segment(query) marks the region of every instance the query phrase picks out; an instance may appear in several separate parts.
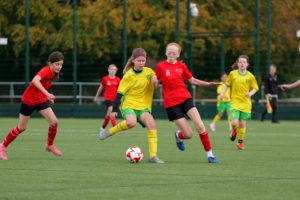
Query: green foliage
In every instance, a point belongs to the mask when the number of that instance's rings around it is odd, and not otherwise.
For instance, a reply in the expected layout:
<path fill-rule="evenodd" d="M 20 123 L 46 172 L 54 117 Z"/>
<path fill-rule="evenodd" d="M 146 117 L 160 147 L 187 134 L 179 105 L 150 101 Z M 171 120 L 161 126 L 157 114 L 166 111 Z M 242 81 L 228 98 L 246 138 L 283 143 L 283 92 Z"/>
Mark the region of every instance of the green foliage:
<path fill-rule="evenodd" d="M 95 75 L 97 71 L 94 66 L 99 63 L 106 65 L 113 62 L 120 65 L 122 60 L 122 16 L 123 12 L 122 5 L 122 0 L 87 0 L 78 2 L 77 17 L 77 27 L 79 63 L 79 68 L 83 68 Z M 150 58 L 157 61 L 164 58 L 164 50 L 167 43 L 175 40 L 175 20 L 176 0 L 127 0 L 127 9 L 128 57 L 133 48 L 141 47 L 146 49 Z M 72 55 L 73 43 L 72 20 L 72 0 L 52 0 L 46 1 L 30 0 L 30 45 L 32 65 L 37 65 L 44 63 L 50 51 L 61 50 L 68 56 Z M 300 72 L 298 65 L 300 64 L 298 49 L 299 40 L 295 36 L 299 21 L 300 13 L 300 1 L 272 0 L 272 27 L 271 34 L 272 62 L 279 66 L 279 72 L 284 73 L 284 81 L 290 81 L 296 79 Z M 192 32 L 254 31 L 255 16 L 254 1 L 210 0 L 194 0 L 199 10 L 199 16 L 191 19 Z M 0 48 L 0 56 L 9 57 L 15 60 L 22 59 L 24 55 L 24 41 L 25 1 L 8 0 L 0 1 L 0 37 L 9 37 L 9 46 Z M 198 78 L 213 79 L 218 78 L 220 71 L 220 39 L 215 36 L 193 40 L 193 60 L 194 72 Z M 230 66 L 239 54 L 248 54 L 252 59 L 254 54 L 254 37 L 251 35 L 242 37 L 230 37 L 225 39 L 226 68 L 227 72 Z M 266 1 L 260 1 L 260 61 L 262 77 L 266 72 L 266 17 L 267 5 Z M 186 34 L 186 1 L 180 1 L 180 43 L 185 48 Z M 21 60 L 12 64 L 20 70 L 15 72 L 21 73 L 22 65 L 18 64 L 24 62 Z M 182 58 L 186 57 L 184 48 Z M 94 76 L 91 80 L 98 78 Z M 250 63 L 253 65 L 253 58 Z"/>

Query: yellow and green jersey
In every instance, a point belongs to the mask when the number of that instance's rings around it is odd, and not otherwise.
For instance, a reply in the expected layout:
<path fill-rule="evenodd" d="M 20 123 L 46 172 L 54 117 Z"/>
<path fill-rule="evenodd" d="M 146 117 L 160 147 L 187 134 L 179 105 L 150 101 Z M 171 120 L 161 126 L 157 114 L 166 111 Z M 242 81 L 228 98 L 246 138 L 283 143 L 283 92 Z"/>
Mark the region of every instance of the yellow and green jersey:
<path fill-rule="evenodd" d="M 221 82 L 221 86 L 220 84 L 217 88 L 217 96 L 218 94 L 217 99 L 217 104 L 219 104 L 221 102 L 229 102 L 230 100 L 230 88 L 227 89 L 224 95 L 224 98 L 222 99 L 220 99 L 220 95 L 225 85 L 225 83 L 223 82 Z"/>
<path fill-rule="evenodd" d="M 140 72 L 136 72 L 131 68 L 123 77 L 118 88 L 118 93 L 124 94 L 123 95 L 121 106 L 121 109 L 124 110 L 127 108 L 131 108 L 135 110 L 140 110 L 149 109 L 151 112 L 152 106 L 152 101 L 153 97 L 154 87 L 151 81 L 152 77 L 156 74 L 155 73 L 152 69 L 148 67 L 144 67 L 142 71 Z"/>
<path fill-rule="evenodd" d="M 231 91 L 231 96 L 230 94 L 231 100 L 231 109 L 233 109 L 248 113 L 251 113 L 252 103 L 250 98 L 245 95 L 253 89 L 259 90 L 258 89 L 258 85 L 256 80 L 254 76 L 251 72 L 247 71 L 246 72 L 245 74 L 240 74 L 239 70 L 232 70 L 226 80 L 226 86 L 230 87 Z"/>

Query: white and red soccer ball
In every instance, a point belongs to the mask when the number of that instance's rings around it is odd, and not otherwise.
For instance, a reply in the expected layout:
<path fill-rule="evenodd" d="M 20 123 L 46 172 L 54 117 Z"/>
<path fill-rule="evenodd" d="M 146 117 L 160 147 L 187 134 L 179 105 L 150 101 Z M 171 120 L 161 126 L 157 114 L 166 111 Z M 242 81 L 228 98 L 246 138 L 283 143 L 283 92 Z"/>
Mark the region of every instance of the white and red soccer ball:
<path fill-rule="evenodd" d="M 141 148 L 134 146 L 129 147 L 126 151 L 126 152 L 125 156 L 127 160 L 131 163 L 136 163 L 140 162 L 143 158 L 143 152 Z"/>

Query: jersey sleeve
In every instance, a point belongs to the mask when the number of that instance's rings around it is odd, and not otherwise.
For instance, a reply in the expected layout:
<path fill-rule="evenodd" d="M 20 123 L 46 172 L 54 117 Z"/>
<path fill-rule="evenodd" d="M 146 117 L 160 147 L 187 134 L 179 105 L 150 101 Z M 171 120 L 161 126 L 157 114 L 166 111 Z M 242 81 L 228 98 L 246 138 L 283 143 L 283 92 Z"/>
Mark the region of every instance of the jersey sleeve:
<path fill-rule="evenodd" d="M 155 73 L 156 75 L 158 80 L 162 79 L 161 78 L 161 70 L 159 64 L 158 66 L 157 64 Z"/>
<path fill-rule="evenodd" d="M 42 79 L 46 77 L 47 76 L 48 76 L 50 70 L 46 67 L 42 68 L 36 75 L 39 75 Z"/>
<path fill-rule="evenodd" d="M 258 92 L 259 89 L 258 84 L 254 75 L 252 75 L 250 81 L 250 86 L 252 89 L 256 89 Z"/>
<path fill-rule="evenodd" d="M 227 87 L 231 87 L 233 78 L 232 75 L 233 77 L 233 72 L 230 72 L 230 73 L 227 78 L 225 84 Z"/>
<path fill-rule="evenodd" d="M 104 76 L 103 78 L 102 78 L 100 83 L 101 83 L 104 87 L 106 83 L 106 80 Z"/>
<path fill-rule="evenodd" d="M 117 92 L 122 94 L 125 95 L 130 88 L 132 84 L 131 81 L 130 77 L 129 77 L 125 75 L 120 82 L 118 89 L 118 91 Z"/>
<path fill-rule="evenodd" d="M 183 66 L 183 75 L 182 73 L 183 79 L 188 80 L 192 78 L 192 74 L 184 63 L 183 64 L 184 68 Z"/>

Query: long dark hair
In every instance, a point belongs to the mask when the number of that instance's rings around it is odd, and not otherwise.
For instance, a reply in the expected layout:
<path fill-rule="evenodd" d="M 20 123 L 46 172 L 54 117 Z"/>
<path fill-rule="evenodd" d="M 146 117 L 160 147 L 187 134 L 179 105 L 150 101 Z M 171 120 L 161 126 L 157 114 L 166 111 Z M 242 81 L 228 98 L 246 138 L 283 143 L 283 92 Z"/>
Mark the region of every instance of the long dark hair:
<path fill-rule="evenodd" d="M 64 56 L 63 53 L 62 53 L 58 51 L 55 51 L 51 53 L 48 58 L 48 63 L 52 63 L 60 61 L 63 61 L 64 60 Z M 58 80 L 59 80 L 59 73 L 55 73 L 55 79 Z"/>

